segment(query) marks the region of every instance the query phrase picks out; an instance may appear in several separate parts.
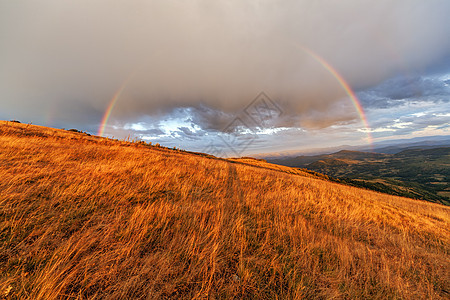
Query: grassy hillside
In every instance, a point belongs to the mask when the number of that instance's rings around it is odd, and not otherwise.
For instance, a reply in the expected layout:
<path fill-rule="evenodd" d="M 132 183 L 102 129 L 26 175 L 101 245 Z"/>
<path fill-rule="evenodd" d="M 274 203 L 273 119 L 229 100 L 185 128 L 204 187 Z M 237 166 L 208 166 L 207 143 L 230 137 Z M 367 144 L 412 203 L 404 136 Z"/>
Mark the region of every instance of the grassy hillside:
<path fill-rule="evenodd" d="M 312 156 L 303 156 L 270 160 L 271 162 L 287 166 L 304 168 L 329 175 L 340 180 L 345 183 L 391 194 L 430 201 L 450 205 L 450 147 L 440 147 L 429 149 L 412 149 L 393 154 L 372 153 L 353 151 L 341 151 L 333 154 Z"/>
<path fill-rule="evenodd" d="M 250 159 L 225 160 L 136 143 L 114 141 L 78 133 L 0 121 L 0 296 L 9 299 L 81 299 L 180 298 L 243 299 L 360 298 L 448 299 L 450 292 L 448 272 L 450 268 L 450 208 L 442 205 L 392 196 L 338 184 L 301 171 Z"/>

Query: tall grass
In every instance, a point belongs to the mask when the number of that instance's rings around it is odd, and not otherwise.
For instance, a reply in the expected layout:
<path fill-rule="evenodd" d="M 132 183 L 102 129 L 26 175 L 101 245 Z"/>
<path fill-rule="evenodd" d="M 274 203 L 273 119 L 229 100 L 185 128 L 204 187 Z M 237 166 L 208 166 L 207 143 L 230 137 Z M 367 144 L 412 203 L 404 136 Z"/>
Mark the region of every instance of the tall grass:
<path fill-rule="evenodd" d="M 278 167 L 250 159 L 226 161 L 141 144 L 115 141 L 72 132 L 0 121 L 0 297 L 11 299 L 104 299 L 210 298 L 279 299 L 324 298 L 443 299 L 450 297 L 449 277 L 450 263 L 450 208 L 441 205 L 382 194 L 329 182 L 294 169 Z"/>

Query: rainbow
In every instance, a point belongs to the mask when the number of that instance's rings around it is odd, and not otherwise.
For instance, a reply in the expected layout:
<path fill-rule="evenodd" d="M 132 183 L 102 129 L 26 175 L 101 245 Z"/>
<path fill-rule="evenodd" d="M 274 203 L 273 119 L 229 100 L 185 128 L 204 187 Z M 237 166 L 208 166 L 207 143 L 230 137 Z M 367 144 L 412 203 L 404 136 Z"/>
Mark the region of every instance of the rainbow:
<path fill-rule="evenodd" d="M 110 101 L 108 106 L 103 116 L 97 135 L 99 136 L 103 136 L 104 134 L 105 128 L 108 121 L 111 115 L 113 109 L 118 99 L 120 98 L 121 94 L 124 90 L 128 82 L 128 80 L 126 80 L 122 85 L 116 92 L 113 97 Z"/>
<path fill-rule="evenodd" d="M 373 145 L 373 139 L 368 121 L 362 106 L 360 102 L 355 93 L 350 86 L 343 77 L 343 76 L 339 74 L 337 70 L 332 66 L 323 58 L 309 49 L 304 46 L 299 45 L 299 47 L 324 67 L 338 82 L 342 87 L 351 100 L 357 112 L 365 127 L 367 134 L 367 138 L 369 145 Z M 126 86 L 131 78 L 130 75 L 116 92 L 113 97 L 110 101 L 108 106 L 103 116 L 98 132 L 99 137 L 104 135 L 105 128 L 114 107 L 117 101 L 120 97 Z"/>
<path fill-rule="evenodd" d="M 355 93 L 350 86 L 343 77 L 343 76 L 338 73 L 336 69 L 332 66 L 323 58 L 309 49 L 303 46 L 300 46 L 301 49 L 313 58 L 323 66 L 338 82 L 342 86 L 346 93 L 350 98 L 366 129 L 368 142 L 371 146 L 373 143 L 373 138 L 371 134 L 371 130 L 366 116 L 360 101 L 357 97 Z"/>

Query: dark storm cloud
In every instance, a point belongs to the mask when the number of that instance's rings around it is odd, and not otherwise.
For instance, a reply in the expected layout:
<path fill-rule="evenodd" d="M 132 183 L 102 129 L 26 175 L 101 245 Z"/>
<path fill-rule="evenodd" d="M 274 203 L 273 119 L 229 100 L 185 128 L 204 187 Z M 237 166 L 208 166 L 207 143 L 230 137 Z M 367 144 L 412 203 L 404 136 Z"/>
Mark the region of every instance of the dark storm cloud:
<path fill-rule="evenodd" d="M 226 113 L 220 110 L 209 107 L 205 105 L 198 105 L 190 108 L 189 112 L 190 116 L 190 121 L 194 124 L 199 126 L 203 129 L 207 131 L 219 131 L 224 129 L 232 119 L 235 115 L 230 113 Z"/>
<path fill-rule="evenodd" d="M 111 118 L 128 123 L 147 116 L 156 118 L 173 113 L 176 108 L 183 107 L 193 109 L 192 121 L 206 130 L 222 130 L 227 123 L 229 115 L 237 115 L 259 92 L 264 91 L 283 106 L 286 113 L 276 126 L 308 126 L 319 128 L 356 119 L 355 113 L 333 111 L 337 100 L 346 96 L 334 77 L 315 59 L 302 50 L 302 44 L 324 58 L 356 89 L 367 88 L 405 69 L 416 71 L 436 63 L 449 52 L 450 20 L 448 16 L 450 2 L 445 0 L 317 1 L 304 0 L 218 1 L 201 0 L 191 1 L 106 1 L 68 0 L 16 1 L 0 0 L 0 100 L 2 115 L 44 122 L 50 109 L 60 123 L 98 124 L 112 96 L 127 82 Z M 417 93 L 405 88 L 385 97 L 394 100 Z M 419 92 L 423 93 L 429 83 L 425 82 Z"/>

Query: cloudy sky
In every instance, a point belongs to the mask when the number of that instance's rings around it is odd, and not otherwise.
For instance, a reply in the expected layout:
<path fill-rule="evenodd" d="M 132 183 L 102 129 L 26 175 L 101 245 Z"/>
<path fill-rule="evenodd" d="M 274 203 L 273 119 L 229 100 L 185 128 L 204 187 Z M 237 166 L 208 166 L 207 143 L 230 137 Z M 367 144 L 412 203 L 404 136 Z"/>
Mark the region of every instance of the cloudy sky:
<path fill-rule="evenodd" d="M 209 152 L 219 155 L 243 155 L 247 153 L 265 153 L 344 145 L 362 145 L 387 139 L 450 134 L 450 0 L 436 0 L 289 0 L 221 1 L 199 0 L 64 0 L 0 0 L 0 119 L 16 119 L 23 122 L 60 128 L 72 128 L 119 138 L 128 136 L 189 150 Z M 361 104 L 365 117 L 357 108 L 351 96 L 353 92 Z M 107 119 L 104 115 L 114 99 L 114 104 Z M 108 120 L 101 131 L 103 118 Z"/>

